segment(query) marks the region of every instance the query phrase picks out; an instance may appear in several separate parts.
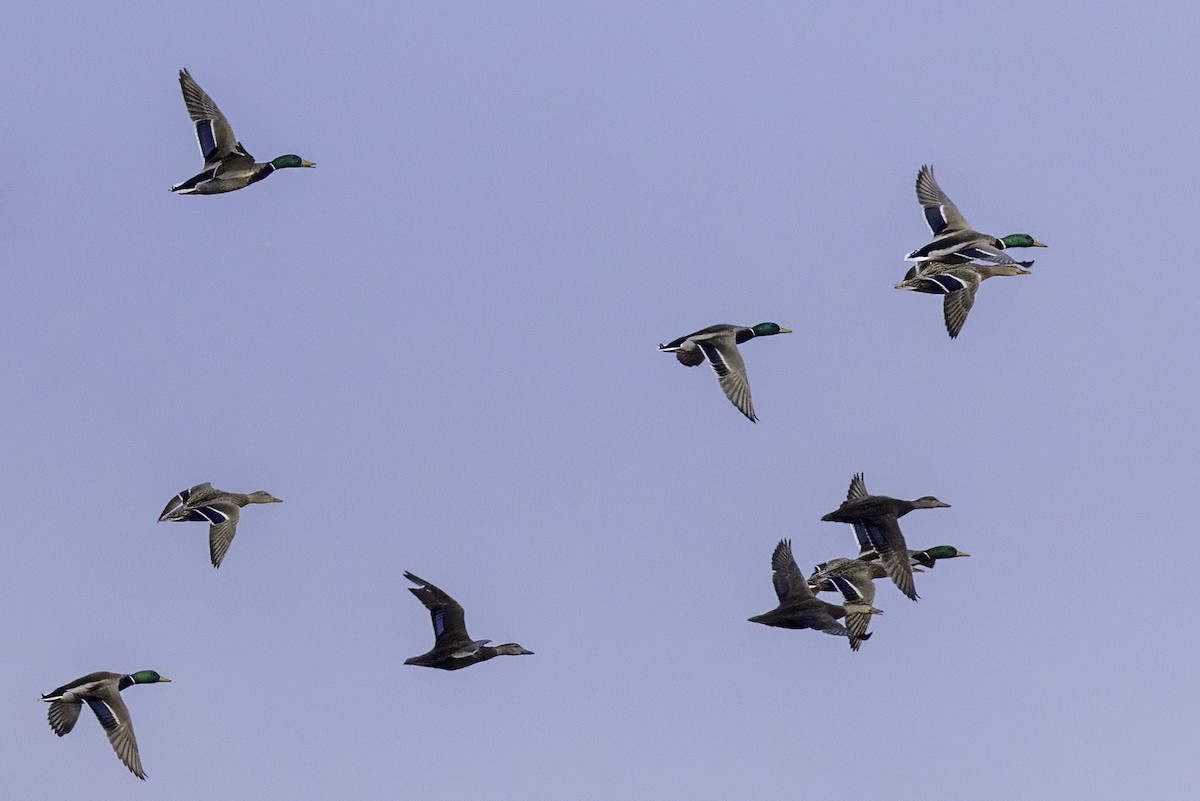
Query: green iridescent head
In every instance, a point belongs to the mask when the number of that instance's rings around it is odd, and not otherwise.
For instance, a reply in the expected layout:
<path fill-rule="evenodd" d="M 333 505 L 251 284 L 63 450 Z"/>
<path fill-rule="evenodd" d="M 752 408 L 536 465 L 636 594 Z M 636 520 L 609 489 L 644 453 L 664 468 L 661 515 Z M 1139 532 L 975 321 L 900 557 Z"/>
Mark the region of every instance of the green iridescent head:
<path fill-rule="evenodd" d="M 944 559 L 960 557 L 967 557 L 971 554 L 963 553 L 953 546 L 941 545 L 926 549 L 925 553 L 933 559 Z"/>
<path fill-rule="evenodd" d="M 1048 247 L 1048 246 L 1035 240 L 1032 236 L 1022 233 L 1017 234 L 1013 234 L 1003 237 L 1002 240 L 1006 248 L 1019 247 Z"/>
<path fill-rule="evenodd" d="M 784 328 L 773 322 L 763 322 L 752 327 L 755 336 L 765 336 L 786 333 L 792 333 L 791 329 Z"/>
<path fill-rule="evenodd" d="M 276 168 L 303 167 L 316 167 L 315 163 L 309 162 L 294 154 L 288 154 L 277 157 L 270 162 Z"/>
<path fill-rule="evenodd" d="M 136 684 L 145 683 L 170 682 L 171 680 L 162 676 L 154 670 L 142 670 L 130 675 L 133 680 Z"/>

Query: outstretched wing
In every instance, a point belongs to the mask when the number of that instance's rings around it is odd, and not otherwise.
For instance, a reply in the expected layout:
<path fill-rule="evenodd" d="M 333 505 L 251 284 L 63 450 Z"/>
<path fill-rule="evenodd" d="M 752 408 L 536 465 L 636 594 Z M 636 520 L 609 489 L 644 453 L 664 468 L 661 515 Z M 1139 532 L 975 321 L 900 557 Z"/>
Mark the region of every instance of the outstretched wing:
<path fill-rule="evenodd" d="M 852 650 L 857 651 L 862 641 L 868 638 L 867 632 L 872 614 L 880 612 L 872 606 L 875 592 L 873 581 L 865 571 L 845 571 L 829 576 L 828 580 L 843 596 L 846 615 L 845 619 Z"/>
<path fill-rule="evenodd" d="M 777 545 L 772 556 L 772 581 L 778 598 L 781 603 L 787 601 L 798 601 L 815 597 L 795 561 L 789 539 L 782 539 Z"/>
<path fill-rule="evenodd" d="M 712 367 L 718 378 L 719 384 L 729 400 L 749 419 L 753 422 L 757 421 L 752 402 L 744 362 L 734 340 L 730 337 L 716 340 L 702 341 L 697 343 Z"/>
<path fill-rule="evenodd" d="M 978 283 L 968 283 L 961 290 L 947 294 L 944 299 L 943 308 L 945 325 L 950 338 L 954 339 L 958 336 L 974 303 Z"/>
<path fill-rule="evenodd" d="M 435 638 L 435 650 L 446 648 L 460 649 L 465 645 L 472 643 L 465 626 L 465 614 L 461 605 L 438 587 L 406 571 L 404 575 L 407 579 L 422 586 L 408 588 L 426 607 L 430 612 Z"/>
<path fill-rule="evenodd" d="M 867 491 L 865 485 L 864 477 L 862 473 L 856 473 L 853 477 L 848 489 L 846 501 L 848 502 L 867 497 L 869 493 Z"/>
<path fill-rule="evenodd" d="M 169 513 L 187 504 L 189 498 L 195 495 L 199 495 L 208 490 L 212 489 L 211 483 L 206 482 L 199 485 L 196 485 L 189 489 L 182 490 L 170 500 L 163 510 L 158 519 L 161 521 L 165 519 Z"/>
<path fill-rule="evenodd" d="M 209 534 L 210 558 L 214 568 L 219 568 L 227 552 L 236 533 L 236 526 L 240 516 L 240 510 L 236 503 L 229 501 L 217 501 L 206 505 L 196 508 L 189 519 L 194 520 L 204 519 L 210 523 Z"/>
<path fill-rule="evenodd" d="M 243 158 L 254 161 L 237 140 L 227 119 L 214 102 L 184 68 L 179 74 L 181 89 L 189 115 L 195 125 L 197 140 L 206 170 L 212 168 L 232 158 Z"/>
<path fill-rule="evenodd" d="M 870 521 L 864 524 L 868 538 L 878 553 L 883 567 L 896 586 L 908 597 L 914 601 L 918 599 L 913 578 L 911 562 L 905 540 L 895 517 L 890 516 L 876 520 Z"/>
<path fill-rule="evenodd" d="M 927 224 L 935 237 L 948 230 L 962 230 L 971 228 L 956 206 L 941 189 L 934 176 L 932 167 L 924 165 L 920 168 L 916 181 L 916 190 L 917 198 L 922 207 Z"/>
<path fill-rule="evenodd" d="M 56 734 L 61 737 L 70 732 L 78 720 L 82 707 L 82 703 L 78 701 L 74 702 L 63 701 L 59 700 L 51 703 L 48 713 L 49 724 Z"/>
<path fill-rule="evenodd" d="M 114 688 L 95 696 L 90 696 L 85 699 L 101 723 L 116 754 L 131 772 L 143 781 L 146 777 L 141 764 L 136 741 L 127 708 L 118 691 Z"/>
<path fill-rule="evenodd" d="M 974 302 L 975 295 L 980 281 L 973 271 L 964 268 L 945 272 L 926 269 L 910 280 L 917 290 L 929 294 L 944 294 L 944 319 L 947 330 L 951 338 L 957 337 Z"/>

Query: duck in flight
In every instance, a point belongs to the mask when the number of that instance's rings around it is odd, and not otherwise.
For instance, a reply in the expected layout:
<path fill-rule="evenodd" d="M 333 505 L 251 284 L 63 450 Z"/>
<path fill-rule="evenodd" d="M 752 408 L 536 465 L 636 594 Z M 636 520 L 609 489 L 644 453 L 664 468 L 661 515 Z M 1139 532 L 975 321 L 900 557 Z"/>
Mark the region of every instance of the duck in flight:
<path fill-rule="evenodd" d="M 203 162 L 203 170 L 192 178 L 171 187 L 170 191 L 182 194 L 217 194 L 238 190 L 264 179 L 279 169 L 317 166 L 293 154 L 282 155 L 267 163 L 257 163 L 237 139 L 228 120 L 208 94 L 198 85 L 187 70 L 183 69 L 179 74 L 179 82 L 189 115 L 195 126 L 196 135 Z"/>
<path fill-rule="evenodd" d="M 50 703 L 48 714 L 49 725 L 58 736 L 62 737 L 71 732 L 79 717 L 83 703 L 87 703 L 103 727 L 116 754 L 129 770 L 140 779 L 145 780 L 146 774 L 142 767 L 129 713 L 119 692 L 133 685 L 172 681 L 151 670 L 144 670 L 129 674 L 102 672 L 91 673 L 41 696 L 42 700 Z"/>
<path fill-rule="evenodd" d="M 781 539 L 772 553 L 772 581 L 778 600 L 777 608 L 747 619 L 768 626 L 792 629 L 812 629 L 832 635 L 848 637 L 852 650 L 858 651 L 861 642 L 870 636 L 866 631 L 870 615 L 882 613 L 871 604 L 875 590 L 868 580 L 866 587 L 860 587 L 857 581 L 845 580 L 840 576 L 833 583 L 834 587 L 842 592 L 845 599 L 845 605 L 832 604 L 816 597 L 797 565 L 793 554 L 790 539 Z M 843 618 L 847 620 L 846 626 L 837 621 Z"/>
<path fill-rule="evenodd" d="M 465 627 L 465 614 L 462 606 L 441 589 L 409 572 L 404 572 L 405 578 L 420 586 L 408 588 L 429 610 L 435 635 L 434 648 L 427 653 L 406 659 L 404 664 L 449 670 L 457 670 L 503 655 L 531 655 L 535 653 L 515 643 L 507 643 L 496 646 L 489 646 L 490 640 L 472 640 Z"/>
<path fill-rule="evenodd" d="M 737 346 L 756 337 L 793 332 L 773 322 L 764 322 L 751 327 L 723 324 L 713 325 L 659 346 L 659 352 L 674 353 L 679 362 L 689 367 L 699 365 L 707 359 L 717 376 L 720 386 L 729 400 L 752 422 L 757 422 L 747 378 L 745 365 Z"/>
<path fill-rule="evenodd" d="M 1031 274 L 1021 266 L 1032 262 L 1012 262 L 997 264 L 961 263 L 942 260 L 928 260 L 920 262 L 909 270 L 905 280 L 895 285 L 896 289 L 943 295 L 943 316 L 946 329 L 951 339 L 957 338 L 974 303 L 977 290 L 984 280 L 997 276 L 1010 276 Z"/>
<path fill-rule="evenodd" d="M 862 550 L 872 549 L 876 552 L 887 574 L 901 591 L 912 600 L 917 600 L 909 551 L 897 520 L 915 508 L 949 508 L 949 504 L 943 502 L 932 496 L 925 496 L 912 501 L 868 494 L 862 474 L 855 474 L 850 484 L 846 499 L 837 510 L 823 516 L 821 520 L 852 524 Z"/>
<path fill-rule="evenodd" d="M 1013 234 L 999 238 L 972 229 L 956 206 L 942 190 L 935 180 L 932 167 L 924 165 L 920 168 L 916 181 L 916 195 L 934 239 L 924 246 L 905 255 L 905 259 L 910 261 L 949 260 L 963 263 L 974 260 L 1011 264 L 1014 260 L 1003 250 L 1013 247 L 1048 247 L 1027 234 Z"/>
<path fill-rule="evenodd" d="M 167 521 L 176 522 L 192 521 L 209 523 L 210 558 L 214 568 L 219 568 L 234 538 L 242 507 L 252 504 L 283 502 L 269 493 L 260 490 L 249 494 L 233 493 L 213 488 L 211 484 L 207 482 L 179 492 L 170 500 L 158 518 L 159 522 Z"/>

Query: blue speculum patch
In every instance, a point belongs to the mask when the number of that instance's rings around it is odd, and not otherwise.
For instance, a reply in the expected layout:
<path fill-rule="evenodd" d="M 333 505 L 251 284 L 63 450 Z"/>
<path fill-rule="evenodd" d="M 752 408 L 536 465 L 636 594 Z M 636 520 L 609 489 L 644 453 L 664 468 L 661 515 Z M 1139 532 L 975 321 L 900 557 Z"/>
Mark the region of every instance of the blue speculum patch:
<path fill-rule="evenodd" d="M 444 612 L 440 611 L 434 612 L 433 621 L 433 625 L 435 633 L 435 636 L 439 636 L 443 633 L 445 628 L 444 617 Z"/>
<path fill-rule="evenodd" d="M 216 148 L 215 138 L 211 120 L 201 120 L 196 123 L 197 136 L 203 156 L 207 160 L 212 154 Z"/>
<path fill-rule="evenodd" d="M 834 585 L 844 597 L 851 598 L 856 598 L 861 597 L 856 587 L 846 579 L 842 577 L 833 577 L 831 580 Z"/>
<path fill-rule="evenodd" d="M 85 699 L 102 724 L 106 729 L 116 726 L 117 722 L 115 717 L 106 703 L 99 699 L 90 698 Z"/>
<path fill-rule="evenodd" d="M 886 548 L 886 540 L 883 532 L 880 528 L 873 526 L 865 526 L 870 542 L 875 546 L 876 550 L 881 551 Z"/>
<path fill-rule="evenodd" d="M 961 290 L 965 287 L 965 283 L 953 275 L 945 274 L 927 276 L 927 280 L 935 284 L 941 288 L 943 292 L 948 294 L 952 292 Z"/>
<path fill-rule="evenodd" d="M 935 236 L 941 233 L 946 224 L 940 208 L 936 207 L 925 207 L 924 212 L 927 222 Z"/>
<path fill-rule="evenodd" d="M 861 549 L 873 549 L 874 545 L 868 532 L 867 531 L 865 526 L 861 524 L 854 524 L 853 527 Z"/>
<path fill-rule="evenodd" d="M 230 518 L 225 513 L 213 507 L 199 507 L 188 514 L 186 520 L 199 522 L 204 521 L 214 524 L 218 524 L 226 521 Z"/>
<path fill-rule="evenodd" d="M 698 344 L 718 374 L 723 375 L 729 371 L 719 351 L 716 347 L 706 343 L 698 343 Z"/>

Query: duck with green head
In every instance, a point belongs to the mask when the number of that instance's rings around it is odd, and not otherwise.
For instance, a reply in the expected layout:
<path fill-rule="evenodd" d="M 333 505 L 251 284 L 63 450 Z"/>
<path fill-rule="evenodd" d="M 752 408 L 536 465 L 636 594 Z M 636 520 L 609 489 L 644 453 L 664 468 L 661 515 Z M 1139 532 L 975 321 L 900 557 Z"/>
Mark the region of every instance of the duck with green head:
<path fill-rule="evenodd" d="M 723 324 L 713 325 L 658 346 L 660 352 L 675 353 L 679 362 L 689 367 L 699 365 L 707 359 L 718 378 L 719 384 L 729 400 L 752 422 L 757 421 L 752 402 L 744 363 L 737 346 L 754 338 L 792 332 L 773 322 L 763 322 L 751 327 Z"/>
<path fill-rule="evenodd" d="M 217 194 L 237 190 L 264 179 L 279 169 L 317 166 L 293 154 L 282 155 L 267 163 L 257 163 L 236 138 L 229 122 L 214 102 L 184 69 L 179 72 L 179 80 L 189 115 L 195 125 L 197 139 L 204 163 L 202 171 L 188 180 L 170 187 L 171 191 L 181 194 Z"/>
<path fill-rule="evenodd" d="M 941 189 L 934 178 L 932 167 L 924 165 L 919 170 L 916 182 L 917 197 L 934 239 L 924 246 L 905 255 L 905 259 L 913 261 L 946 260 L 966 262 L 973 259 L 997 263 L 1011 263 L 1015 261 L 1003 250 L 1015 247 L 1048 247 L 1027 234 L 1020 233 L 998 238 L 972 229 L 956 206 Z"/>
<path fill-rule="evenodd" d="M 51 703 L 48 713 L 49 725 L 60 738 L 70 732 L 76 724 L 84 702 L 88 704 L 102 725 L 116 754 L 131 772 L 143 781 L 147 777 L 142 767 L 129 713 L 119 692 L 135 684 L 146 684 L 172 681 L 151 670 L 143 670 L 130 674 L 99 672 L 88 674 L 41 696 L 42 700 Z"/>

